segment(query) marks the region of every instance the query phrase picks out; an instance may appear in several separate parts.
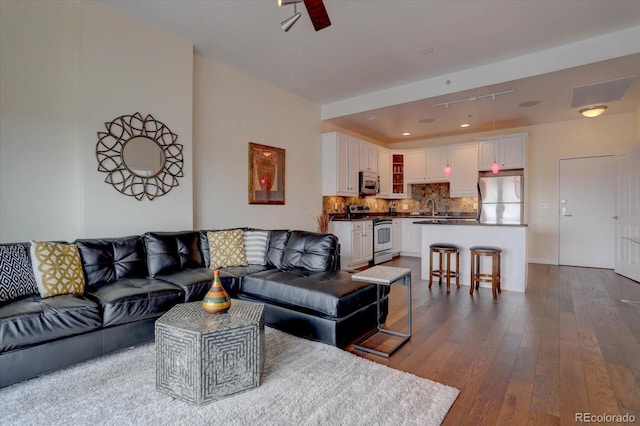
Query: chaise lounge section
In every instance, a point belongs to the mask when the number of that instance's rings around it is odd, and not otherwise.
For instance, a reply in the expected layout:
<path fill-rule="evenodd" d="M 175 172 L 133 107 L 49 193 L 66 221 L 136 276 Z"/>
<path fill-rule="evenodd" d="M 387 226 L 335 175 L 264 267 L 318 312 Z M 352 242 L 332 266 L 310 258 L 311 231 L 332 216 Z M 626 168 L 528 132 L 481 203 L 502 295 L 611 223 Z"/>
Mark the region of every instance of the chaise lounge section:
<path fill-rule="evenodd" d="M 376 289 L 373 285 L 351 281 L 350 273 L 339 270 L 339 246 L 335 235 L 289 230 L 260 230 L 242 228 L 231 230 L 168 232 L 149 232 L 144 235 L 103 239 L 80 239 L 75 241 L 84 278 L 83 294 L 65 294 L 43 297 L 26 282 L 31 268 L 30 243 L 2 244 L 0 248 L 2 267 L 12 272 L 3 278 L 2 286 L 22 286 L 16 296 L 4 291 L 0 304 L 0 388 L 64 367 L 154 339 L 154 321 L 176 304 L 201 300 L 209 289 L 213 275 L 212 260 L 218 262 L 210 249 L 211 235 L 259 235 L 265 237 L 263 261 L 219 267 L 223 285 L 231 297 L 265 304 L 265 321 L 267 325 L 295 335 L 342 347 L 376 326 Z M 386 315 L 386 298 L 381 311 Z"/>

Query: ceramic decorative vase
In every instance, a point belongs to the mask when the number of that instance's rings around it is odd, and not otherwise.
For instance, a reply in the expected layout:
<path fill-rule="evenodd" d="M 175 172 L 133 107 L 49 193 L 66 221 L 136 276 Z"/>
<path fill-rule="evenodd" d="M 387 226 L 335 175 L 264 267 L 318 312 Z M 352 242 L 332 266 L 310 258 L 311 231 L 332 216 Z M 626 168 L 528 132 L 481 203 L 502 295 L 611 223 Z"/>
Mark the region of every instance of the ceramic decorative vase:
<path fill-rule="evenodd" d="M 213 282 L 211 287 L 201 302 L 203 310 L 210 314 L 219 314 L 226 313 L 230 307 L 231 301 L 227 293 L 224 289 L 221 283 L 219 270 L 215 270 Z"/>

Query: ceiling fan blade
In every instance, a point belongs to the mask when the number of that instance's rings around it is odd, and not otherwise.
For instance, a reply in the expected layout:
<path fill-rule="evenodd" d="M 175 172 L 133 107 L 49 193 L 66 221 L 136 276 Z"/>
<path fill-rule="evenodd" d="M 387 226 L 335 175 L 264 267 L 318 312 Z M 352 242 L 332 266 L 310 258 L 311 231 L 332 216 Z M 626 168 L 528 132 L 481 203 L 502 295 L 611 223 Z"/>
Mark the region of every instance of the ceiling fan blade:
<path fill-rule="evenodd" d="M 331 25 L 331 22 L 329 18 L 325 7 L 322 0 L 303 0 L 316 32 Z"/>

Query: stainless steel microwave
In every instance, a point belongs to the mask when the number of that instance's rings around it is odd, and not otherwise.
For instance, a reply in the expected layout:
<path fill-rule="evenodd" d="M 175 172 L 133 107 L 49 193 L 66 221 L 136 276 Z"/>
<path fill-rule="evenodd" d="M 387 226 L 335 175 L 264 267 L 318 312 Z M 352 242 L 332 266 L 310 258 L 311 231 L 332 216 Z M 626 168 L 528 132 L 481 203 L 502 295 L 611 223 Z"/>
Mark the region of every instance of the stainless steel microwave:
<path fill-rule="evenodd" d="M 370 195 L 375 195 L 379 193 L 379 177 L 377 173 L 369 171 L 359 171 L 359 194 L 363 196 Z"/>

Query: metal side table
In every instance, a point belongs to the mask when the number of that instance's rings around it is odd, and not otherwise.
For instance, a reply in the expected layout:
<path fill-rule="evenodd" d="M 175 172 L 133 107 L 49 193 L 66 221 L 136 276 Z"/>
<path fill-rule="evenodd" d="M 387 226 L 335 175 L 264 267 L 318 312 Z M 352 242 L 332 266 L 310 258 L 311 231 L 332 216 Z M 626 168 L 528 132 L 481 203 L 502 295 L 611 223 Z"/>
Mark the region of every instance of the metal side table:
<path fill-rule="evenodd" d="M 354 347 L 363 351 L 386 357 L 388 357 L 410 339 L 412 331 L 411 302 L 411 269 L 385 266 L 375 266 L 351 276 L 356 281 L 371 283 L 377 285 L 377 328 L 354 343 Z M 408 318 L 408 333 L 400 332 L 381 327 L 380 320 L 381 286 L 390 286 L 395 283 L 398 283 L 406 287 L 408 296 L 407 300 Z M 387 352 L 372 348 L 364 345 L 364 342 L 373 336 L 378 333 L 384 333 L 404 338 L 395 345 Z"/>

